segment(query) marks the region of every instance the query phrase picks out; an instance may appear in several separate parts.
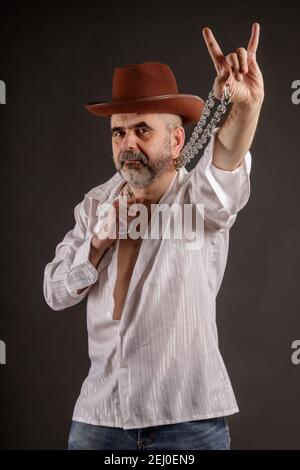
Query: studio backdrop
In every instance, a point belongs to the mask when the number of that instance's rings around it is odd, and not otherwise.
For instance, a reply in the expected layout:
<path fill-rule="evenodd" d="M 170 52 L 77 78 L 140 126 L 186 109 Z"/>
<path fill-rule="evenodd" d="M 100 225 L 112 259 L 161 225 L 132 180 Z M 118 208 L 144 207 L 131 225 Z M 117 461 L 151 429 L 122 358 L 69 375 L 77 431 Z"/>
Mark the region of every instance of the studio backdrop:
<path fill-rule="evenodd" d="M 112 73 L 116 66 L 152 61 L 167 63 L 174 72 L 181 92 L 200 96 L 206 99 L 215 79 L 215 71 L 202 36 L 203 26 L 211 27 L 225 53 L 247 45 L 253 22 L 259 22 L 261 29 L 257 58 L 264 77 L 265 98 L 252 146 L 251 193 L 248 203 L 240 212 L 231 230 L 228 260 L 222 285 L 217 297 L 217 320 L 220 349 L 241 411 L 228 417 L 233 449 L 300 449 L 300 350 L 299 251 L 300 229 L 299 206 L 300 142 L 299 138 L 300 106 L 300 54 L 299 5 L 295 1 L 269 5 L 262 2 L 137 2 L 87 2 L 24 2 L 10 1 L 1 4 L 0 55 L 0 143 L 2 174 L 1 193 L 1 257 L 2 261 L 0 335 L 0 448 L 5 449 L 65 449 L 74 405 L 89 368 L 86 322 L 86 299 L 71 308 L 56 312 L 48 306 L 43 295 L 43 278 L 45 266 L 53 259 L 56 246 L 74 225 L 74 208 L 90 189 L 108 180 L 116 172 L 112 156 L 110 119 L 93 117 L 82 105 L 92 100 L 107 101 L 111 96 Z M 190 171 L 201 157 L 201 152 L 186 168 Z M 195 125 L 188 124 L 185 131 L 188 140 Z"/>

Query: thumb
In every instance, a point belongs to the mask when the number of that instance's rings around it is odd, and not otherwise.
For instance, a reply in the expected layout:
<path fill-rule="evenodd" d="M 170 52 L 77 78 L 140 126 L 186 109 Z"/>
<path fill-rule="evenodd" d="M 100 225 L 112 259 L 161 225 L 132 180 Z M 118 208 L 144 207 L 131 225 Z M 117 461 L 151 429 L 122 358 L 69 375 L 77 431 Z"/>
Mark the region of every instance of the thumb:
<path fill-rule="evenodd" d="M 221 67 L 218 75 L 217 78 L 218 79 L 221 81 L 225 81 L 229 78 L 230 74 L 230 72 L 229 68 L 225 67 Z"/>
<path fill-rule="evenodd" d="M 217 76 L 214 83 L 214 95 L 217 99 L 221 100 L 224 88 L 226 83 L 226 79 L 220 78 L 222 77 Z"/>

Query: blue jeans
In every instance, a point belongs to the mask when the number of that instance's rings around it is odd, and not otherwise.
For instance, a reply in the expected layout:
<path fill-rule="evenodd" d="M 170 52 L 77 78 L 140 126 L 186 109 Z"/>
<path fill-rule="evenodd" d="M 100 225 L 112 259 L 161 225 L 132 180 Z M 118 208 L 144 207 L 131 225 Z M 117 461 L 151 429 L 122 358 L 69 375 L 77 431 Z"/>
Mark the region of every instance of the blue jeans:
<path fill-rule="evenodd" d="M 218 417 L 209 419 L 192 421 L 149 427 L 123 430 L 123 428 L 102 426 L 84 423 L 72 420 L 68 443 L 68 450 L 135 450 L 139 449 L 160 450 L 226 450 L 230 450 L 230 439 L 229 428 L 225 417 Z"/>

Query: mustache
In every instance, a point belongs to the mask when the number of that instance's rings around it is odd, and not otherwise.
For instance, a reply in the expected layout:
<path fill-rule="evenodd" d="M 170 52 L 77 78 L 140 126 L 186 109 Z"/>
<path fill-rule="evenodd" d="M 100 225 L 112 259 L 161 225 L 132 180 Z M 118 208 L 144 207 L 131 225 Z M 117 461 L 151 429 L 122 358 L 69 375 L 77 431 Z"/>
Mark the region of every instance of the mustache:
<path fill-rule="evenodd" d="M 146 156 L 141 152 L 136 153 L 134 152 L 123 152 L 122 156 L 121 154 L 120 162 L 122 165 L 125 161 L 129 160 L 130 161 L 140 161 L 144 164 L 146 165 L 148 162 L 148 160 Z"/>

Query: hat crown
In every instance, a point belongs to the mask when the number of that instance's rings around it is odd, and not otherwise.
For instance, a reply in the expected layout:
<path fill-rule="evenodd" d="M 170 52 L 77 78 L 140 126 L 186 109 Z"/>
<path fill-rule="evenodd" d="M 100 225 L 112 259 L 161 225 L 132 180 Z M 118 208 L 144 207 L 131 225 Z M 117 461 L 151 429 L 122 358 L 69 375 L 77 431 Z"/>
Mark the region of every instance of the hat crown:
<path fill-rule="evenodd" d="M 174 94 L 178 94 L 178 89 L 175 77 L 170 67 L 166 64 L 159 62 L 150 61 L 139 64 L 130 64 L 118 67 L 114 71 L 112 89 L 112 101 L 115 102 L 125 101 L 135 99 L 140 99 L 157 96 Z"/>

